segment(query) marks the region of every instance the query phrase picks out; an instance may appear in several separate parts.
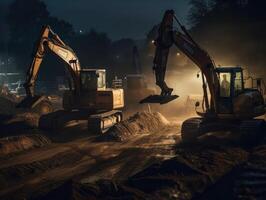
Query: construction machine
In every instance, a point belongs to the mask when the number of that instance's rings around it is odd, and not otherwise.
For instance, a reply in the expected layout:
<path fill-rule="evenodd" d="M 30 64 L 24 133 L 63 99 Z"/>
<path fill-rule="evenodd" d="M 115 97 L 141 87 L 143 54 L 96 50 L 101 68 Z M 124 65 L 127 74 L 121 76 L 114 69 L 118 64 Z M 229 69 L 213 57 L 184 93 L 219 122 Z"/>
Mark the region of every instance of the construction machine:
<path fill-rule="evenodd" d="M 142 100 L 140 103 L 158 103 L 162 104 L 167 103 L 177 98 L 177 95 L 172 95 L 173 89 L 168 87 L 165 81 L 165 76 L 169 51 L 170 47 L 174 44 L 177 48 L 198 66 L 201 72 L 203 93 L 203 112 L 197 111 L 198 117 L 185 120 L 182 125 L 181 134 L 183 140 L 192 140 L 205 133 L 210 131 L 233 130 L 238 130 L 242 132 L 249 132 L 260 131 L 264 126 L 265 121 L 261 119 L 253 119 L 265 114 L 265 106 L 263 96 L 258 89 L 250 88 L 244 88 L 243 69 L 240 67 L 217 67 L 208 53 L 198 45 L 188 32 L 186 28 L 179 22 L 173 10 L 166 10 L 158 31 L 158 37 L 155 41 L 156 49 L 153 70 L 155 71 L 156 83 L 161 89 L 161 95 L 152 95 Z M 179 29 L 173 29 L 173 21 L 177 22 Z M 201 106 L 198 101 L 195 106 Z"/>
<path fill-rule="evenodd" d="M 32 62 L 28 70 L 26 80 L 24 87 L 26 91 L 26 97 L 18 104 L 17 108 L 29 108 L 41 114 L 46 114 L 51 117 L 46 117 L 49 122 L 61 121 L 57 118 L 63 117 L 58 114 L 50 114 L 53 110 L 52 104 L 47 96 L 40 96 L 35 94 L 34 87 L 37 77 L 38 72 L 46 52 L 49 50 L 62 59 L 66 64 L 66 68 L 70 78 L 69 81 L 69 90 L 66 90 L 63 95 L 63 107 L 64 111 L 63 113 L 64 117 L 73 115 L 75 119 L 82 115 L 84 117 L 88 119 L 88 128 L 98 132 L 103 132 L 118 122 L 122 120 L 122 113 L 119 109 L 124 107 L 124 94 L 123 89 L 106 89 L 106 73 L 105 69 L 93 69 L 81 68 L 78 58 L 73 50 L 63 42 L 57 34 L 55 34 L 49 26 L 45 26 L 38 41 Z M 82 113 L 80 115 L 76 113 Z"/>
<path fill-rule="evenodd" d="M 137 46 L 134 46 L 132 51 L 133 57 L 133 68 L 135 73 L 129 74 L 127 74 L 125 78 L 126 80 L 125 88 L 126 100 L 126 104 L 136 104 L 148 94 L 153 93 L 153 90 L 149 88 L 148 89 L 147 79 L 143 73 L 142 66 L 141 66 L 139 50 L 138 50 Z"/>
<path fill-rule="evenodd" d="M 155 94 L 154 90 L 151 88 L 149 88 L 147 78 L 143 72 L 142 66 L 141 63 L 140 54 L 137 46 L 133 46 L 132 53 L 132 66 L 134 70 L 133 69 L 134 72 L 126 75 L 124 84 L 125 96 L 125 100 L 126 104 L 125 109 L 125 113 L 129 116 L 137 111 L 149 110 L 154 109 L 155 106 L 151 107 L 150 105 L 142 105 L 138 104 L 139 101 L 145 97 L 150 94 Z"/>

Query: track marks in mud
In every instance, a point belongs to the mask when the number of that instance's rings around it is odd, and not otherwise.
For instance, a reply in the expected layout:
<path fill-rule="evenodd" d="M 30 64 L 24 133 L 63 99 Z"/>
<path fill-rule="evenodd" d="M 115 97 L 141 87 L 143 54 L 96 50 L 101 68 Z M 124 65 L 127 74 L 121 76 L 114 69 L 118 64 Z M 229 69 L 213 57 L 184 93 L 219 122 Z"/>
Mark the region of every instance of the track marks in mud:
<path fill-rule="evenodd" d="M 197 148 L 181 149 L 180 148 L 175 157 L 149 166 L 144 170 L 137 173 L 126 180 L 121 180 L 115 183 L 110 180 L 98 180 L 95 184 L 80 181 L 73 189 L 75 194 L 84 198 L 99 199 L 108 199 L 112 198 L 121 199 L 127 198 L 132 199 L 191 199 L 201 194 L 222 177 L 236 167 L 240 165 L 248 159 L 248 153 L 242 149 L 236 148 L 218 148 L 206 149 Z M 120 169 L 122 173 L 124 171 Z"/>
<path fill-rule="evenodd" d="M 11 186 L 15 184 L 16 184 L 23 179 L 27 179 L 35 176 L 41 173 L 58 167 L 63 166 L 71 165 L 81 159 L 83 155 L 77 152 L 64 152 L 56 155 L 50 158 L 44 160 L 36 161 L 31 163 L 15 165 L 7 168 L 4 168 L 0 169 L 0 184 L 3 188 Z"/>
<path fill-rule="evenodd" d="M 51 144 L 51 141 L 46 137 L 42 135 L 24 135 L 22 136 L 16 136 L 8 137 L 0 139 L 0 157 L 9 156 L 16 153 L 22 152 L 26 150 L 43 147 L 47 145 Z"/>

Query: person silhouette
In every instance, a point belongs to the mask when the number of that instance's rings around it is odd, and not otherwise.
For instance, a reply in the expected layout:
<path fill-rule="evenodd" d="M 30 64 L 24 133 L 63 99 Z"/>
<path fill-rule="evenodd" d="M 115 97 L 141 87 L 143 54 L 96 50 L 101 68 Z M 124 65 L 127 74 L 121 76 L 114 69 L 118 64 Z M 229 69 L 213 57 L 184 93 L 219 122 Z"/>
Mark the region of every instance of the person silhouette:
<path fill-rule="evenodd" d="M 221 83 L 221 89 L 220 93 L 222 97 L 229 97 L 230 95 L 230 84 L 228 80 L 227 79 L 227 75 L 225 74 L 223 74 L 223 79 Z"/>

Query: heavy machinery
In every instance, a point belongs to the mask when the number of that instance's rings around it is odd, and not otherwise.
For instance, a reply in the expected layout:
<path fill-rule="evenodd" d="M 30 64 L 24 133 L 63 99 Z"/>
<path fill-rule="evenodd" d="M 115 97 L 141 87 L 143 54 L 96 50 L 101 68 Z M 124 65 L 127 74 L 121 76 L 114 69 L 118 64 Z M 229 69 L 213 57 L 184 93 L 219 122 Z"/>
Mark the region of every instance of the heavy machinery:
<path fill-rule="evenodd" d="M 51 121 L 55 122 L 58 118 L 72 115 L 76 117 L 82 116 L 87 118 L 89 122 L 88 123 L 89 129 L 93 128 L 94 131 L 103 132 L 118 122 L 122 120 L 122 113 L 119 109 L 124 107 L 124 98 L 123 89 L 106 89 L 106 73 L 104 69 L 82 69 L 80 65 L 79 60 L 74 51 L 61 40 L 58 35 L 53 32 L 49 26 L 47 26 L 42 30 L 40 39 L 38 41 L 36 50 L 31 64 L 28 70 L 25 84 L 24 85 L 26 92 L 26 98 L 19 103 L 17 107 L 22 108 L 30 108 L 42 114 L 46 114 L 50 117 L 45 117 Z M 51 103 L 47 97 L 48 96 L 43 96 L 35 95 L 34 91 L 34 87 L 37 77 L 38 72 L 44 56 L 47 50 L 49 50 L 62 59 L 66 64 L 67 70 L 71 78 L 69 80 L 69 90 L 66 90 L 63 95 L 63 106 L 64 110 L 62 117 L 57 114 L 53 114 L 49 115 L 53 110 Z M 80 115 L 76 113 L 82 113 Z"/>
<path fill-rule="evenodd" d="M 161 89 L 161 95 L 152 95 L 142 100 L 140 103 L 157 103 L 164 104 L 177 98 L 177 95 L 172 95 L 173 88 L 169 88 L 165 82 L 165 75 L 169 51 L 170 47 L 174 44 L 190 59 L 200 68 L 203 85 L 203 100 L 204 112 L 196 112 L 200 117 L 188 119 L 183 122 L 181 132 L 183 140 L 192 140 L 205 133 L 210 131 L 231 130 L 237 130 L 244 132 L 260 131 L 264 126 L 264 120 L 254 118 L 265 114 L 265 106 L 262 93 L 257 89 L 244 88 L 243 71 L 242 67 L 216 67 L 214 62 L 207 52 L 200 47 L 193 39 L 186 29 L 178 20 L 175 15 L 173 10 L 167 10 L 160 25 L 158 32 L 158 37 L 155 41 L 156 49 L 153 70 L 155 71 L 156 83 Z M 174 30 L 173 25 L 175 19 L 181 30 Z M 197 108 L 201 103 L 196 103 Z"/>
<path fill-rule="evenodd" d="M 140 59 L 139 52 L 137 46 L 134 46 L 132 51 L 133 57 L 133 64 L 134 72 L 136 73 L 131 74 L 127 74 L 125 78 L 126 80 L 125 87 L 126 101 L 126 105 L 130 105 L 134 104 L 136 107 L 136 104 L 148 94 L 153 93 L 153 90 L 149 88 L 148 87 L 147 81 L 145 75 L 143 74 Z"/>

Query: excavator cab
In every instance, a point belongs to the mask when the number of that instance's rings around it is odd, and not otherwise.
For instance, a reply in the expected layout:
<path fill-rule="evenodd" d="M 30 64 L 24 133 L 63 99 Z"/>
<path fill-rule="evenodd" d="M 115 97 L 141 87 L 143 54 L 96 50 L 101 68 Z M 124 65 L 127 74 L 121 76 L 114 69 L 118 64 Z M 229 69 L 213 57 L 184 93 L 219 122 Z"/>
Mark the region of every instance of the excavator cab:
<path fill-rule="evenodd" d="M 216 68 L 216 71 L 219 78 L 219 87 L 218 108 L 218 113 L 225 114 L 230 114 L 234 112 L 233 107 L 233 99 L 237 96 L 242 93 L 244 89 L 243 70 L 241 67 L 219 67 L 221 68 Z"/>
<path fill-rule="evenodd" d="M 105 90 L 106 88 L 106 70 L 104 69 L 82 69 L 80 72 L 81 90 L 86 91 L 94 91 Z"/>

